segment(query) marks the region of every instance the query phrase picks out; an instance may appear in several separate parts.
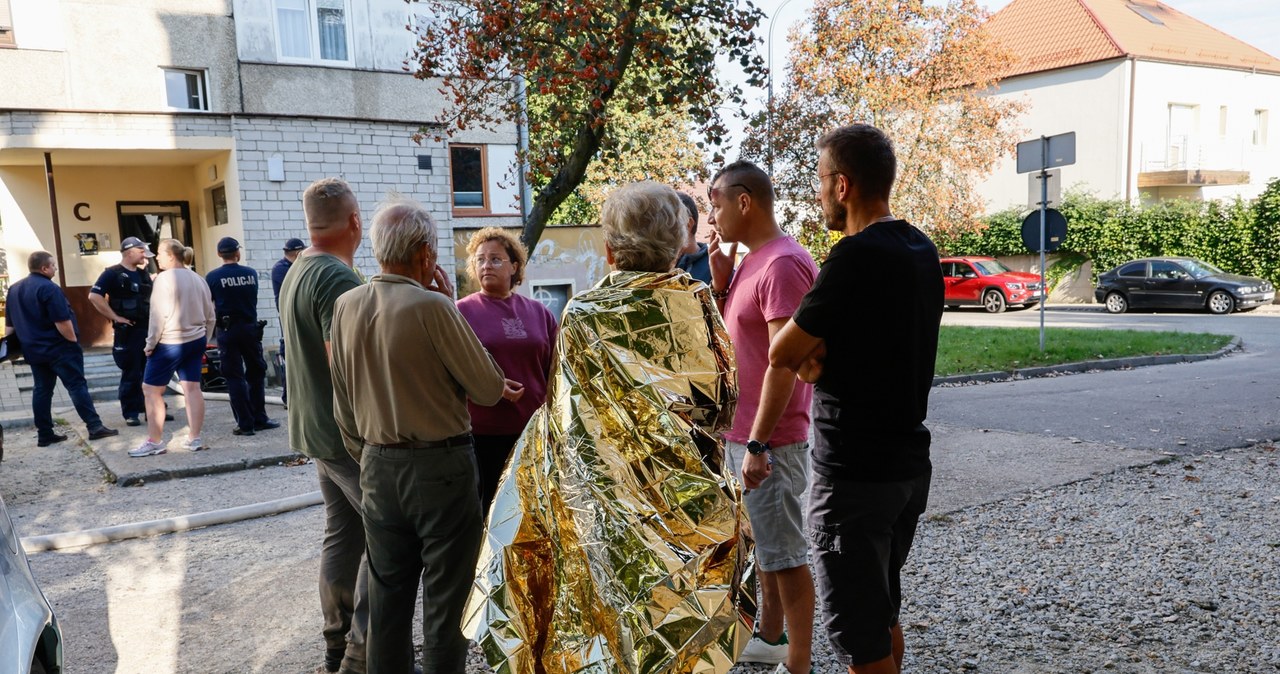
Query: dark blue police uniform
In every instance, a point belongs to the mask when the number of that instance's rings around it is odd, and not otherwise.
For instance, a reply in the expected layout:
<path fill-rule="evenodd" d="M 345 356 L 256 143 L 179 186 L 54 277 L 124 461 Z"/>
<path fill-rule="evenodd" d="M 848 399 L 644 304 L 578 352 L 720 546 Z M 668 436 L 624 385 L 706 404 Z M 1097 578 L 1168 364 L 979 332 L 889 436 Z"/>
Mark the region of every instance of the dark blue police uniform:
<path fill-rule="evenodd" d="M 101 274 L 91 289 L 91 293 L 106 297 L 111 310 L 134 324 L 115 323 L 112 356 L 121 373 L 118 394 L 123 416 L 127 419 L 135 419 L 146 413 L 142 386 L 146 360 L 145 347 L 149 324 L 149 306 L 152 289 L 152 279 L 147 272 L 128 268 L 119 264 L 108 268 Z"/>
<path fill-rule="evenodd" d="M 6 304 L 6 326 L 14 328 L 22 345 L 23 355 L 32 371 L 34 387 L 32 395 L 33 413 L 39 444 L 43 446 L 66 438 L 55 434 L 51 410 L 52 400 L 56 380 L 60 379 L 67 390 L 77 412 L 88 428 L 92 439 L 116 434 L 104 427 L 90 396 L 84 374 L 83 351 L 77 342 L 67 340 L 56 327 L 56 323 L 70 320 L 78 337 L 78 327 L 69 302 L 59 286 L 41 273 L 32 273 L 9 288 Z"/>
<path fill-rule="evenodd" d="M 252 268 L 236 263 L 226 263 L 207 274 L 206 279 L 214 301 L 217 320 L 216 338 L 221 360 L 221 371 L 226 380 L 233 412 L 240 434 L 251 432 L 256 428 L 274 427 L 265 412 L 264 391 L 266 367 L 261 342 L 263 331 L 257 320 L 258 272 Z"/>

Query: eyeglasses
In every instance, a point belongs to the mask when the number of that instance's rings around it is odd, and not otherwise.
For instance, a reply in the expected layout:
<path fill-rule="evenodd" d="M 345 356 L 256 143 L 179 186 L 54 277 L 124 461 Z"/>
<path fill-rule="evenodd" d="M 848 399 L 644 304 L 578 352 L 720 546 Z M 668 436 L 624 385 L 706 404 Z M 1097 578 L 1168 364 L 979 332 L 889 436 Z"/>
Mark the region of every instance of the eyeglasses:
<path fill-rule="evenodd" d="M 494 256 L 496 257 L 476 257 L 473 261 L 477 268 L 486 266 L 495 267 L 501 267 L 509 261 L 508 259 Z"/>
<path fill-rule="evenodd" d="M 717 197 L 721 192 L 722 188 L 712 187 L 708 191 L 708 197 L 710 201 L 715 201 Z M 741 183 L 735 183 L 724 187 L 724 189 L 739 187 L 743 189 L 748 194 L 752 194 L 752 189 Z"/>
<path fill-rule="evenodd" d="M 810 180 L 813 191 L 817 192 L 821 190 L 822 180 L 824 178 L 836 175 L 845 175 L 839 171 L 834 171 L 824 174 L 820 174 Z"/>

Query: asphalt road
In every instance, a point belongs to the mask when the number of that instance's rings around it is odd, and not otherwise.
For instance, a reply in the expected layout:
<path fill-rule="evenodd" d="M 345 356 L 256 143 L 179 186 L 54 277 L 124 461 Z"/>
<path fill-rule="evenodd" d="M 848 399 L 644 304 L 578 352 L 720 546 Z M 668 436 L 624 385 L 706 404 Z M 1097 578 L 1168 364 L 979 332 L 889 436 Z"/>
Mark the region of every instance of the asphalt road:
<path fill-rule="evenodd" d="M 1143 368 L 1127 371 L 1108 371 L 1020 381 L 934 389 L 930 398 L 930 422 L 961 427 L 995 429 L 1123 446 L 1128 448 L 1187 453 L 1243 446 L 1280 437 L 1280 310 L 1269 307 L 1250 313 L 1219 316 L 1204 314 L 1112 314 L 1078 309 L 1046 310 L 1046 343 L 1052 345 L 1054 328 L 1105 328 L 1234 334 L 1242 339 L 1242 350 L 1220 359 Z M 946 311 L 944 325 L 985 325 L 1039 327 L 1038 311 L 1025 311 L 991 315 L 978 310 Z"/>

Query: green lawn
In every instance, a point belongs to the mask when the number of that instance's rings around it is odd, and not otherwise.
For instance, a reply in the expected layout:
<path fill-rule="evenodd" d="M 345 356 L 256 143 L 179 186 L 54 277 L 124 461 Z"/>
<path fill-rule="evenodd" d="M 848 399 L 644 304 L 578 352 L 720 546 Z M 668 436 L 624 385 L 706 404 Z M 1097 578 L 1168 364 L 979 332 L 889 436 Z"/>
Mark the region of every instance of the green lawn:
<path fill-rule="evenodd" d="M 1219 334 L 1118 330 L 1052 328 L 1046 329 L 1045 352 L 1039 352 L 1039 328 L 993 328 L 954 326 L 942 326 L 935 372 L 939 376 L 1009 370 L 1099 359 L 1148 355 L 1210 353 L 1228 344 L 1233 337 Z"/>

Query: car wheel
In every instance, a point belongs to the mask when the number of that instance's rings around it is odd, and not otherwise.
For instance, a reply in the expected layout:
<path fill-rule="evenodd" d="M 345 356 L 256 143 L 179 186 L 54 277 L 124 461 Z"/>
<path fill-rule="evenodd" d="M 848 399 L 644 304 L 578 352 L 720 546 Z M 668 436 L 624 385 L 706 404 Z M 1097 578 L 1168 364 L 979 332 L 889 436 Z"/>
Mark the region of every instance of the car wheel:
<path fill-rule="evenodd" d="M 1233 310 L 1235 302 L 1233 297 L 1227 292 L 1222 290 L 1218 290 L 1211 293 L 1207 301 L 1207 308 L 1211 313 L 1220 315 L 1229 314 Z"/>
<path fill-rule="evenodd" d="M 1129 300 L 1119 293 L 1107 293 L 1107 298 L 1101 301 L 1107 308 L 1107 313 L 1112 314 L 1122 314 L 1129 310 Z"/>
<path fill-rule="evenodd" d="M 1004 296 L 999 290 L 991 289 L 986 292 L 983 297 L 983 305 L 985 310 L 989 313 L 1001 313 L 1006 310 L 1007 304 Z"/>

